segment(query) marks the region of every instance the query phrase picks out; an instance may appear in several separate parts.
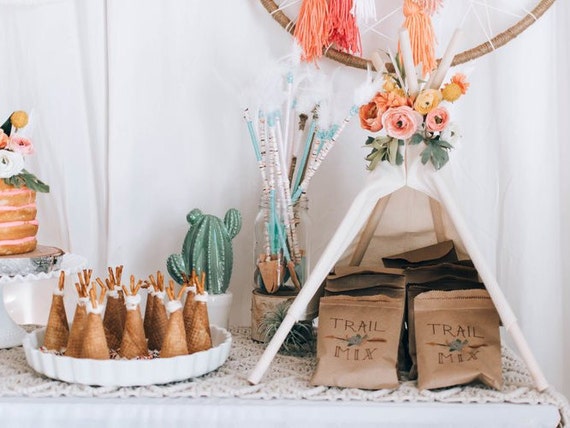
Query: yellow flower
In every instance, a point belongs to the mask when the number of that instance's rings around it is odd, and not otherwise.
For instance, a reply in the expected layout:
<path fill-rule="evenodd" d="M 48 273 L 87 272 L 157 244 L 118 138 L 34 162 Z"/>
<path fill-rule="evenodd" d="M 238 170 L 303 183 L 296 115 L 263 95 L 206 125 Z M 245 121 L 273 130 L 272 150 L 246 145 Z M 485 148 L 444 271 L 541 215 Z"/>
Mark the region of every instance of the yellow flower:
<path fill-rule="evenodd" d="M 440 91 L 435 89 L 429 89 L 421 92 L 420 93 L 415 100 L 413 108 L 418 112 L 423 115 L 427 114 L 433 109 L 438 106 L 442 99 L 442 95 Z"/>
<path fill-rule="evenodd" d="M 28 122 L 28 116 L 26 112 L 24 111 L 16 111 L 11 115 L 10 119 L 11 123 L 14 127 L 18 129 L 22 128 L 26 126 Z"/>
<path fill-rule="evenodd" d="M 389 74 L 384 74 L 384 79 L 383 90 L 387 92 L 390 92 L 398 88 L 395 82 L 393 77 Z"/>
<path fill-rule="evenodd" d="M 453 102 L 460 98 L 462 94 L 463 93 L 460 85 L 456 83 L 449 83 L 444 86 L 442 90 L 442 95 L 444 100 L 451 102 Z"/>

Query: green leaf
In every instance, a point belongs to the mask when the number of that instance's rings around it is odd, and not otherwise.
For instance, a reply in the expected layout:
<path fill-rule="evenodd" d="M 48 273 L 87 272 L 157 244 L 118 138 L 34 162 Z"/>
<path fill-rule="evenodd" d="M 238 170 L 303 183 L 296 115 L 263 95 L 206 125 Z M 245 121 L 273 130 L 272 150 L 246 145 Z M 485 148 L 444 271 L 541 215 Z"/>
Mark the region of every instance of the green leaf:
<path fill-rule="evenodd" d="M 50 190 L 49 186 L 40 180 L 34 175 L 23 169 L 21 173 L 8 178 L 4 178 L 5 183 L 14 187 L 19 188 L 25 185 L 30 189 L 37 192 L 46 193 Z"/>
<path fill-rule="evenodd" d="M 420 142 L 424 141 L 424 137 L 420 134 L 419 133 L 415 133 L 411 138 L 410 140 L 410 144 L 415 145 L 419 144 Z"/>
<path fill-rule="evenodd" d="M 399 146 L 397 141 L 396 139 L 392 139 L 388 144 L 388 160 L 391 164 L 395 164 Z"/>
<path fill-rule="evenodd" d="M 443 147 L 448 149 L 452 149 L 453 147 L 449 142 L 442 140 L 437 140 L 437 142 L 436 144 L 441 147 Z"/>
<path fill-rule="evenodd" d="M 432 147 L 431 145 L 427 145 L 425 149 L 422 151 L 421 156 L 421 163 L 425 165 L 430 159 L 432 152 Z"/>
<path fill-rule="evenodd" d="M 401 153 L 398 150 L 396 158 L 396 165 L 402 165 L 404 159 Z"/>
<path fill-rule="evenodd" d="M 366 141 L 365 144 L 365 145 L 369 145 L 373 143 L 375 140 L 375 138 L 371 136 L 368 136 Z"/>

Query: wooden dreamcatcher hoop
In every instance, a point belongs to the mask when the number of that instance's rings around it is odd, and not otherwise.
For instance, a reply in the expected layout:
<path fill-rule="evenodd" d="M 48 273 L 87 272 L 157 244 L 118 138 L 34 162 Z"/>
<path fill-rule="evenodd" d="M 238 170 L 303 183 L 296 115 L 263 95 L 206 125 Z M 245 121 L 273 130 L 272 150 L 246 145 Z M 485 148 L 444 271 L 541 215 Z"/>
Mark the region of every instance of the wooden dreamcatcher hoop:
<path fill-rule="evenodd" d="M 555 0 L 540 0 L 534 8 L 513 25 L 504 31 L 496 35 L 491 39 L 471 48 L 457 54 L 454 58 L 452 65 L 458 65 L 480 57 L 495 50 L 504 45 L 519 35 L 535 22 L 551 7 Z M 361 69 L 374 68 L 372 61 L 366 58 L 360 57 L 330 47 L 324 50 L 324 55 L 329 58 L 342 64 L 352 67 Z M 281 10 L 274 0 L 260 0 L 261 4 L 286 31 L 293 34 L 295 29 L 295 23 Z"/>

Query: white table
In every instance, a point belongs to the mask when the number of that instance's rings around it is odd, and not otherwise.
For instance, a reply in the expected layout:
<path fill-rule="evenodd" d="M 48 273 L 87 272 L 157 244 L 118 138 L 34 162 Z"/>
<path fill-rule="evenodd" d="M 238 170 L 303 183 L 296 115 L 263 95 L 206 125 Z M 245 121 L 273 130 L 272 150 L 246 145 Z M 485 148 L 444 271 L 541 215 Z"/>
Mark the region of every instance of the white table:
<path fill-rule="evenodd" d="M 220 369 L 197 379 L 159 386 L 119 388 L 69 384 L 39 376 L 27 365 L 22 348 L 0 350 L 0 428 L 49 427 L 65 428 L 70 427 L 138 427 L 263 427 L 391 427 L 443 427 L 447 426 L 480 427 L 556 427 L 562 412 L 568 412 L 567 401 L 554 391 L 540 393 L 523 383 L 531 380 L 508 349 L 503 357 L 505 386 L 502 392 L 474 386 L 460 387 L 431 391 L 418 391 L 414 382 L 403 382 L 397 390 L 369 391 L 311 386 L 308 381 L 314 368 L 314 358 L 301 358 L 278 355 L 261 385 L 250 385 L 245 378 L 261 354 L 263 347 L 249 339 L 247 328 L 232 329 L 234 341 L 230 357 Z"/>

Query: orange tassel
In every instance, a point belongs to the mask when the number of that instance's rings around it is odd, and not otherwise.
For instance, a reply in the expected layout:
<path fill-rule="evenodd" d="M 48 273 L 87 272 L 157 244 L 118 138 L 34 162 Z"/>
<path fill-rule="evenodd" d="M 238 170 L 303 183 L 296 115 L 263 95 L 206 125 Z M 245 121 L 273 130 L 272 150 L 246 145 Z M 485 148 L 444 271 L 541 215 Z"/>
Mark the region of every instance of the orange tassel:
<path fill-rule="evenodd" d="M 294 35 L 303 51 L 302 60 L 309 62 L 315 61 L 323 55 L 323 48 L 327 45 L 329 33 L 327 22 L 328 10 L 327 0 L 303 0 L 299 13 L 294 33 Z"/>
<path fill-rule="evenodd" d="M 442 3 L 442 0 L 404 0 L 403 11 L 405 18 L 403 26 L 408 29 L 412 48 L 412 52 L 415 65 L 422 63 L 422 73 L 424 76 L 436 67 L 435 50 L 435 45 L 436 41 L 433 26 L 431 21 L 431 17 Z"/>
<path fill-rule="evenodd" d="M 352 54 L 361 54 L 362 51 L 360 35 L 356 21 L 356 17 L 351 12 L 353 4 L 353 0 L 330 0 L 329 4 L 328 25 L 330 29 L 328 43 L 336 45 L 342 51 Z"/>

